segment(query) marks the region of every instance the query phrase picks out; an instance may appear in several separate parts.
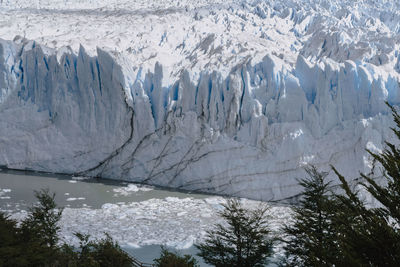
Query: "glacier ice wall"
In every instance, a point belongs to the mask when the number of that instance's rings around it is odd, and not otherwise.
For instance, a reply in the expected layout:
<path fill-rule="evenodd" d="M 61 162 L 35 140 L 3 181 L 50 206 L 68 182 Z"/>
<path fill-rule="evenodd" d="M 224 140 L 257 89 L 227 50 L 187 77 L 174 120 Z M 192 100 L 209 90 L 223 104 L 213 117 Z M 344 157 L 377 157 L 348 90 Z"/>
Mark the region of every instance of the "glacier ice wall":
<path fill-rule="evenodd" d="M 123 78 L 120 68 L 108 54 L 99 50 L 97 58 L 89 58 L 82 47 L 78 55 L 65 52 L 58 59 L 56 54 L 44 50 L 33 41 L 19 44 L 1 40 L 0 49 L 0 63 L 1 79 L 0 110 L 1 118 L 0 122 L 1 164 L 12 167 L 44 170 L 69 173 L 74 169 L 86 168 L 87 164 L 95 164 L 102 158 L 116 150 L 123 141 L 130 138 L 131 120 L 133 111 L 125 102 L 125 94 L 122 84 L 119 83 Z"/>
<path fill-rule="evenodd" d="M 323 169 L 328 169 L 330 164 L 336 166 L 345 176 L 356 177 L 359 171 L 368 171 L 372 164 L 364 148 L 379 151 L 383 146 L 383 141 L 392 138 L 389 128 L 393 123 L 384 100 L 396 105 L 400 103 L 398 74 L 394 72 L 386 72 L 371 63 L 358 63 L 348 60 L 340 64 L 328 58 L 312 63 L 299 54 L 293 67 L 288 67 L 279 56 L 269 54 L 253 63 L 250 57 L 233 67 L 229 73 L 205 70 L 195 75 L 184 69 L 177 78 L 169 76 L 162 64 L 156 63 L 152 70 L 142 69 L 121 55 L 98 49 L 95 56 L 88 55 L 82 46 L 77 54 L 67 48 L 54 50 L 30 40 L 0 41 L 0 165 L 11 168 L 94 176 L 140 182 L 191 190 L 248 197 L 263 200 L 280 200 L 296 195 L 300 189 L 295 180 L 304 176 L 302 167 L 310 162 Z"/>

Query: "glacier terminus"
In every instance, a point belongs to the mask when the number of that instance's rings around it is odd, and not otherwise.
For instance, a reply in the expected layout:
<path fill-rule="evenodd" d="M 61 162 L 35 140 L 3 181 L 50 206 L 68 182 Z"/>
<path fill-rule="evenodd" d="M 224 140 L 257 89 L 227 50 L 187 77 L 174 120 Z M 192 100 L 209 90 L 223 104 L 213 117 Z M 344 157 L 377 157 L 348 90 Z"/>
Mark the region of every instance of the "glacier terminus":
<path fill-rule="evenodd" d="M 358 177 L 360 172 L 370 172 L 373 163 L 365 148 L 378 152 L 385 146 L 384 141 L 393 139 L 390 127 L 393 123 L 386 101 L 393 105 L 400 105 L 400 3 L 396 1 L 304 0 L 239 1 L 139 0 L 62 0 L 52 1 L 2 0 L 0 4 L 0 165 L 5 168 L 72 174 L 147 183 L 181 189 L 276 201 L 291 198 L 301 191 L 296 179 L 304 177 L 304 166 L 311 164 L 328 171 L 332 165 L 347 177 Z"/>

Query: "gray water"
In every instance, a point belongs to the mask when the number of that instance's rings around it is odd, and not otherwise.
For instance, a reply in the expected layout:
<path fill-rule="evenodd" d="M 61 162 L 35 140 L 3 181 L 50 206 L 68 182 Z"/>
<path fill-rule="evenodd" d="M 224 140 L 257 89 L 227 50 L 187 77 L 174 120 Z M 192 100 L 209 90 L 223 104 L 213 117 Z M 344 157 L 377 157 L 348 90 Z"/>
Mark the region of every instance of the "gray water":
<path fill-rule="evenodd" d="M 0 189 L 11 189 L 11 191 L 0 197 L 0 209 L 13 210 L 18 210 L 25 209 L 36 201 L 34 194 L 35 190 L 47 189 L 56 194 L 55 199 L 57 204 L 62 207 L 78 208 L 83 207 L 100 208 L 104 203 L 139 202 L 154 198 L 159 199 L 163 199 L 167 197 L 172 197 L 185 198 L 189 197 L 194 198 L 206 198 L 208 195 L 172 190 L 156 187 L 149 187 L 153 190 L 133 192 L 126 196 L 117 193 L 113 191 L 127 185 L 129 183 L 103 179 L 93 178 L 85 179 L 65 175 L 47 174 L 38 174 L 30 172 L 14 171 L 0 171 Z M 67 201 L 72 198 L 77 198 L 73 201 Z"/>
<path fill-rule="evenodd" d="M 55 194 L 55 200 L 58 206 L 63 207 L 79 208 L 83 207 L 100 208 L 104 203 L 139 202 L 154 198 L 163 199 L 167 197 L 190 198 L 204 198 L 209 195 L 170 190 L 164 188 L 152 187 L 154 189 L 147 191 L 143 191 L 131 192 L 127 195 L 117 194 L 114 190 L 128 185 L 127 183 L 103 179 L 85 179 L 65 175 L 47 174 L 18 171 L 0 170 L 0 210 L 11 213 L 22 210 L 26 210 L 37 201 L 34 196 L 34 190 L 48 189 Z M 160 255 L 161 247 L 157 245 L 150 245 L 137 248 L 127 247 L 123 247 L 128 253 L 143 262 L 150 263 Z M 198 252 L 194 246 L 188 249 L 175 251 L 181 254 L 195 255 Z M 202 266 L 208 266 L 198 257 L 196 257 Z"/>

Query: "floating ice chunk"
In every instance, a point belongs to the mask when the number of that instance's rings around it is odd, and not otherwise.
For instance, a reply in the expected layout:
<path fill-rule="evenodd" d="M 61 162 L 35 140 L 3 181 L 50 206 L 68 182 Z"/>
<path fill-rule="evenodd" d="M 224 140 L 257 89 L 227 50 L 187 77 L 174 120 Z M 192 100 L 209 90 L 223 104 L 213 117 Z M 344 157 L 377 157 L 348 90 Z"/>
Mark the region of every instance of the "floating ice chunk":
<path fill-rule="evenodd" d="M 165 201 L 170 202 L 179 202 L 182 200 L 177 197 L 167 197 L 166 196 Z"/>
<path fill-rule="evenodd" d="M 60 222 L 62 238 L 72 244 L 78 245 L 78 241 L 72 234 L 77 231 L 90 234 L 94 238 L 102 238 L 105 231 L 123 246 L 135 248 L 148 245 L 166 245 L 178 249 L 186 249 L 190 247 L 195 243 L 204 239 L 206 231 L 213 227 L 216 223 L 220 223 L 221 219 L 217 213 L 219 210 L 219 204 L 211 204 L 201 199 L 185 198 L 187 199 L 170 198 L 171 202 L 164 199 L 152 199 L 140 202 L 134 202 L 121 205 L 106 203 L 99 209 L 89 208 L 83 204 L 81 208 L 65 208 Z M 271 224 L 276 232 L 280 225 L 288 220 L 289 213 L 290 208 L 284 207 L 273 207 L 268 211 L 272 219 Z M 253 208 L 260 203 L 256 201 L 243 201 L 244 207 Z M 13 215 L 13 219 L 22 220 L 27 213 L 19 212 Z M 218 197 L 212 197 L 207 200 L 213 203 L 221 203 L 225 199 Z M 190 216 L 185 216 L 185 214 L 190 214 Z"/>
<path fill-rule="evenodd" d="M 178 212 L 177 215 L 179 217 L 187 214 L 187 212 L 185 211 L 181 211 L 183 212 Z"/>
<path fill-rule="evenodd" d="M 69 197 L 71 198 L 67 198 L 66 201 L 73 201 L 80 200 L 84 200 L 87 198 L 83 197 Z"/>
<path fill-rule="evenodd" d="M 110 203 L 106 203 L 102 205 L 101 209 L 106 210 L 113 209 L 117 209 L 118 207 L 118 205 Z"/>
<path fill-rule="evenodd" d="M 89 177 L 77 176 L 73 176 L 72 179 L 75 180 L 79 181 L 91 179 Z"/>
<path fill-rule="evenodd" d="M 0 199 L 10 199 L 10 198 L 9 196 L 5 196 L 6 194 L 11 192 L 11 189 L 1 189 L 0 187 Z"/>
<path fill-rule="evenodd" d="M 115 189 L 112 190 L 115 192 L 117 192 L 121 194 L 128 194 L 128 192 L 138 192 L 139 190 L 137 186 L 133 184 L 129 184 L 127 187 L 123 187 Z"/>
<path fill-rule="evenodd" d="M 201 217 L 208 218 L 212 217 L 212 214 L 210 213 L 203 213 L 205 212 L 201 213 Z"/>
<path fill-rule="evenodd" d="M 205 198 L 204 201 L 209 204 L 221 204 L 225 202 L 225 200 L 221 197 L 207 197 L 209 198 Z"/>
<path fill-rule="evenodd" d="M 141 191 L 145 192 L 153 190 L 153 188 L 149 186 L 139 185 L 131 184 L 126 185 L 128 186 L 113 189 L 113 192 L 117 193 L 114 195 L 117 196 L 119 195 L 122 196 L 127 196 L 133 193 Z"/>

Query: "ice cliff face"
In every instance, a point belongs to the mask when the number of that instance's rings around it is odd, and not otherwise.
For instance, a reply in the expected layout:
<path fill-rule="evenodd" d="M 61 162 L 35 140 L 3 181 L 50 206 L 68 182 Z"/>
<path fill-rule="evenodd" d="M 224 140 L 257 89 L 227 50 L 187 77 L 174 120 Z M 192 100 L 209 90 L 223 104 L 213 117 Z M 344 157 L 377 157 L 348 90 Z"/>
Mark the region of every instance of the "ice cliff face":
<path fill-rule="evenodd" d="M 17 19 L 8 21 L 8 29 L 0 28 L 1 37 L 13 38 L 11 34 L 22 34 L 18 27 L 25 24 L 35 28 L 23 33 L 27 37 L 41 42 L 32 41 L 19 37 L 11 41 L 0 41 L 0 164 L 12 168 L 79 174 L 144 182 L 178 188 L 249 197 L 264 200 L 278 200 L 293 196 L 300 191 L 295 178 L 303 177 L 302 167 L 310 162 L 325 170 L 333 164 L 344 174 L 354 178 L 361 171 L 368 171 L 372 164 L 364 149 L 382 150 L 384 140 L 392 138 L 389 130 L 392 120 L 384 103 L 399 104 L 400 58 L 398 51 L 400 34 L 398 4 L 389 1 L 376 3 L 369 1 L 343 9 L 340 2 L 274 1 L 266 3 L 260 1 L 235 4 L 198 2 L 194 5 L 170 2 L 152 7 L 146 1 L 133 8 L 131 0 L 114 6 L 112 1 L 101 9 L 73 10 L 63 2 L 42 3 L 46 9 L 28 9 L 21 0 L 17 9 L 12 9 L 6 1 L 0 11 Z M 67 28 L 50 26 L 50 22 L 77 23 L 72 33 L 65 33 Z M 100 27 L 81 25 L 85 18 L 97 23 Z M 94 50 L 95 45 L 102 47 L 101 40 L 113 47 Z M 60 36 L 45 34 L 42 30 L 46 27 L 48 32 L 61 32 Z M 112 27 L 111 23 L 122 23 L 121 28 Z M 129 24 L 136 21 L 140 26 Z"/>

